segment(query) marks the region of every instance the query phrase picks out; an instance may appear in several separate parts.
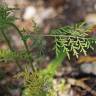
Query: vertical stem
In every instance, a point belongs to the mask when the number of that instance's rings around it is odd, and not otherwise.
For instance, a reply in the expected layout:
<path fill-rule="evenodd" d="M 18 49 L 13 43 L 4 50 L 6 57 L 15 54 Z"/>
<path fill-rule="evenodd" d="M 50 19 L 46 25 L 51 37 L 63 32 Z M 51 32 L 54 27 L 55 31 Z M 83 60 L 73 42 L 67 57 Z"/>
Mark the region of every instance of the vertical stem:
<path fill-rule="evenodd" d="M 12 23 L 7 23 L 9 24 L 15 28 L 23 41 L 25 47 L 28 53 L 30 53 L 29 49 L 28 48 L 27 44 L 25 40 L 23 40 L 23 35 L 19 29 L 18 29 L 16 25 Z"/>
<path fill-rule="evenodd" d="M 10 43 L 10 42 L 5 33 L 3 29 L 2 32 L 1 30 L 2 34 L 4 37 L 6 41 L 6 42 L 8 45 L 11 51 L 14 52 L 14 51 Z M 23 70 L 20 64 L 19 65 L 16 59 L 16 62 L 17 66 L 21 69 L 19 70 Z"/>
<path fill-rule="evenodd" d="M 16 25 L 12 23 L 7 23 L 10 25 L 14 27 L 17 31 L 23 41 L 23 42 L 28 54 L 30 53 L 29 49 L 25 40 L 23 40 L 23 35 L 19 29 L 18 29 Z M 30 60 L 33 72 L 34 71 L 35 71 L 34 65 L 32 63 L 32 57 Z"/>
<path fill-rule="evenodd" d="M 49 63 L 47 69 L 45 70 L 44 68 L 43 73 L 44 75 L 49 74 L 52 78 L 54 76 L 56 71 L 58 67 L 63 61 L 66 56 L 66 53 L 64 52 L 60 52 L 60 54 L 58 54 L 58 56 Z"/>
<path fill-rule="evenodd" d="M 3 36 L 4 36 L 5 39 L 7 44 L 11 51 L 14 51 L 11 45 L 9 40 L 4 32 L 4 30 L 1 31 Z"/>

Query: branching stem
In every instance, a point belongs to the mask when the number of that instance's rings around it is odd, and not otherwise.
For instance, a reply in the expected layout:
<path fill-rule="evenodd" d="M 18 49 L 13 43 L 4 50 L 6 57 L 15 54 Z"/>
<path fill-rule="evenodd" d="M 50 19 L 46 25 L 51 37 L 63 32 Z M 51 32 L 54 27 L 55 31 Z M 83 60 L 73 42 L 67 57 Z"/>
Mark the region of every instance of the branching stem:
<path fill-rule="evenodd" d="M 16 25 L 12 23 L 8 23 L 11 27 L 12 25 L 14 29 L 15 28 L 20 36 L 23 41 L 25 47 L 28 54 L 30 53 L 29 49 L 25 40 L 22 39 L 23 38 L 23 34 L 21 32 L 17 27 Z M 33 64 L 32 63 L 32 58 L 30 58 L 30 62 L 32 67 L 32 70 L 35 71 L 35 68 Z"/>
<path fill-rule="evenodd" d="M 10 42 L 5 33 L 3 29 L 2 31 L 1 31 L 3 36 L 4 36 L 5 39 L 7 44 L 8 44 L 8 46 L 13 53 L 14 51 L 10 43 Z M 19 61 L 15 60 L 17 65 L 20 69 L 21 70 L 23 70 L 21 66 L 18 62 Z"/>

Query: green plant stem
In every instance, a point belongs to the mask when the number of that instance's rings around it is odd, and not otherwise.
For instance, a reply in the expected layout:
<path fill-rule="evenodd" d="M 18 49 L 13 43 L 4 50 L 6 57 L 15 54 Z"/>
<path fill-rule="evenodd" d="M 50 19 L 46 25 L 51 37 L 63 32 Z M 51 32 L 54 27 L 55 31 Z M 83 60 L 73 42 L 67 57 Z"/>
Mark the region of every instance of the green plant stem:
<path fill-rule="evenodd" d="M 40 34 L 38 35 L 44 37 L 58 37 L 71 38 L 78 38 L 76 37 L 80 38 L 81 38 L 81 37 L 85 39 L 85 37 L 79 36 L 66 35 L 64 34 L 65 35 L 53 34 Z M 32 36 L 30 34 L 28 35 L 24 35 L 27 36 L 30 38 L 30 37 L 34 36 L 34 37 L 38 36 L 37 34 L 32 34 Z M 23 36 L 23 38 L 24 38 L 24 37 Z"/>
<path fill-rule="evenodd" d="M 23 41 L 25 47 L 28 54 L 30 53 L 29 49 L 25 40 L 22 39 L 23 38 L 23 34 L 21 32 L 17 27 L 16 25 L 12 23 L 7 23 L 10 25 L 14 27 L 15 28 Z M 32 67 L 32 70 L 35 71 L 35 68 L 33 64 L 32 63 L 32 58 L 30 58 L 30 62 Z"/>
<path fill-rule="evenodd" d="M 46 75 L 49 74 L 52 78 L 54 76 L 56 71 L 58 67 L 63 61 L 66 56 L 66 53 L 62 52 L 57 56 L 59 57 L 57 57 L 49 63 L 47 69 L 44 69 L 42 72 L 42 74 Z"/>
<path fill-rule="evenodd" d="M 23 38 L 23 34 L 21 32 L 17 27 L 16 25 L 12 23 L 7 23 L 10 25 L 14 27 L 17 31 L 21 38 Z M 26 41 L 23 40 L 24 45 L 28 53 L 30 53 L 30 52 L 27 45 Z"/>
<path fill-rule="evenodd" d="M 64 37 L 61 39 L 66 38 L 74 38 L 75 39 L 76 38 L 83 39 L 96 40 L 96 37 L 94 35 L 91 39 L 90 37 L 91 36 L 87 37 L 89 35 L 83 36 L 78 36 L 66 35 L 52 34 L 54 35 L 50 34 L 38 34 L 40 35 L 39 36 L 44 37 Z M 26 38 L 25 41 L 28 39 L 29 38 L 32 38 L 33 35 L 34 37 L 38 36 L 37 34 L 32 34 L 32 36 L 29 34 L 30 35 L 25 35 L 25 38 L 27 37 L 27 39 Z M 24 36 L 23 35 L 23 39 L 24 41 Z"/>
<path fill-rule="evenodd" d="M 2 32 L 1 30 L 2 34 L 4 37 L 7 43 L 7 44 L 12 52 L 14 52 L 14 51 L 10 43 L 10 42 L 5 33 L 3 29 Z M 21 70 L 23 70 L 21 66 L 17 61 L 18 60 L 15 60 L 17 65 L 20 69 Z"/>
<path fill-rule="evenodd" d="M 10 43 L 10 42 L 5 33 L 3 29 L 2 31 L 1 31 L 3 36 L 4 36 L 5 39 L 7 44 L 11 51 L 14 51 Z"/>

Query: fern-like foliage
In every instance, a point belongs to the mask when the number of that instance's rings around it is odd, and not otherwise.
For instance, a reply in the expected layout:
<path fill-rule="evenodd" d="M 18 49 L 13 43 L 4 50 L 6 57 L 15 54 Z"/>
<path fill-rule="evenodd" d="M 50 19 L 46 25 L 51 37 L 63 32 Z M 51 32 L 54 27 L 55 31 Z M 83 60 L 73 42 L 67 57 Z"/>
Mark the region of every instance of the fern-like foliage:
<path fill-rule="evenodd" d="M 26 66 L 24 71 L 18 74 L 17 77 L 23 77 L 24 81 L 24 84 L 25 90 L 23 94 L 23 96 L 47 96 L 48 92 L 51 87 L 50 83 L 51 85 L 51 82 L 48 82 L 52 80 L 48 77 L 47 73 L 45 77 L 40 71 L 38 72 L 39 71 L 32 72 L 30 71 L 30 67 L 28 66 Z"/>
<path fill-rule="evenodd" d="M 79 54 L 82 53 L 85 55 L 87 54 L 87 49 L 93 49 L 91 50 L 95 49 L 91 46 L 94 44 L 96 44 L 96 38 L 91 37 L 87 34 L 90 32 L 90 28 L 86 27 L 85 24 L 86 23 L 80 23 L 82 24 L 77 24 L 69 26 L 67 26 L 51 31 L 50 35 L 51 34 L 54 38 L 55 36 L 55 44 L 54 49 L 56 50 L 56 54 L 58 57 L 58 54 L 62 51 L 67 54 L 67 55 L 70 60 L 70 55 L 72 52 L 72 55 L 77 57 L 78 59 Z"/>
<path fill-rule="evenodd" d="M 13 12 L 11 11 L 15 9 L 11 8 L 7 8 L 9 7 L 5 4 L 0 4 L 0 30 L 3 29 L 10 27 L 9 26 L 8 22 L 9 23 L 13 23 L 13 22 L 16 18 L 10 14 Z"/>
<path fill-rule="evenodd" d="M 23 35 L 22 33 L 17 27 L 14 23 L 15 17 L 11 15 L 12 10 L 15 10 L 9 8 L 5 5 L 0 5 L 0 30 L 8 45 L 10 49 L 10 51 L 8 50 L 0 50 L 0 60 L 4 59 L 5 60 L 10 60 L 14 59 L 17 61 L 23 59 L 31 60 L 30 61 L 30 65 L 31 63 L 32 67 L 28 66 L 24 67 L 26 68 L 20 72 L 18 76 L 23 78 L 24 82 L 24 86 L 28 93 L 27 95 L 25 94 L 22 96 L 49 96 L 46 94 L 48 94 L 51 87 L 50 86 L 50 81 L 51 79 L 54 75 L 60 63 L 62 63 L 62 62 L 66 55 L 67 55 L 70 60 L 70 55 L 72 52 L 72 55 L 77 57 L 78 59 L 79 54 L 82 53 L 85 55 L 87 54 L 87 49 L 95 49 L 92 47 L 94 43 L 95 44 L 96 44 L 96 40 L 94 36 L 94 38 L 89 36 L 88 33 L 89 31 L 90 33 L 90 28 L 85 26 L 85 24 L 77 24 L 69 26 L 65 26 L 65 27 L 54 30 L 53 30 L 48 34 L 47 35 L 41 34 L 33 34 L 32 36 L 28 36 L 32 38 L 33 43 L 32 48 L 34 49 L 38 48 L 38 51 L 40 51 L 44 48 L 46 44 L 45 44 L 46 42 L 41 43 L 45 38 L 42 39 L 42 37 L 44 37 L 48 36 L 53 38 L 54 36 L 54 41 L 55 43 L 54 48 L 56 51 L 56 53 L 57 57 L 50 63 L 49 64 L 47 68 L 43 70 L 38 70 L 40 71 L 35 70 L 33 65 L 32 63 L 32 59 L 33 59 L 28 46 L 27 45 L 26 40 L 23 39 Z M 10 28 L 10 26 L 14 28 L 18 33 L 23 41 L 26 49 L 26 51 L 15 52 L 15 51 L 12 47 L 10 43 L 10 41 L 5 32 L 6 29 L 9 28 Z M 41 46 L 42 44 L 43 46 L 43 47 Z"/>
<path fill-rule="evenodd" d="M 44 55 L 44 50 L 46 45 L 46 41 L 43 36 L 39 36 L 38 32 L 37 35 L 37 36 L 32 35 L 34 36 L 31 35 L 31 39 L 33 44 L 31 45 L 33 46 L 30 46 L 33 51 L 35 49 L 36 50 L 34 56 L 39 57 L 43 55 Z M 38 39 L 37 40 L 37 38 L 38 38 Z"/>
<path fill-rule="evenodd" d="M 13 61 L 14 59 L 19 60 L 25 60 L 29 61 L 30 58 L 32 58 L 32 54 L 31 53 L 29 54 L 24 50 L 17 52 L 15 51 L 13 52 L 9 50 L 6 50 L 0 49 L 0 61 Z"/>
<path fill-rule="evenodd" d="M 20 29 L 14 24 L 14 20 L 16 20 L 16 17 L 13 15 L 12 14 L 13 10 L 17 10 L 14 8 L 10 8 L 5 4 L 0 4 L 0 32 L 4 38 L 9 48 L 13 53 L 11 54 L 15 53 L 13 52 L 15 51 L 10 42 L 10 38 L 7 36 L 6 32 L 7 34 L 6 30 L 7 32 L 7 29 L 14 28 L 21 38 L 22 39 L 23 35 L 21 31 L 22 30 L 18 30 Z M 30 52 L 26 42 L 23 40 L 21 41 L 23 41 L 26 51 L 27 54 L 31 53 Z M 16 59 L 17 56 L 16 55 L 16 54 L 12 57 L 14 57 L 15 55 L 15 59 L 16 63 L 21 70 L 22 68 L 20 64 L 18 64 L 18 60 L 16 60 L 20 58 L 17 58 Z M 32 58 L 28 59 L 30 60 L 30 63 L 32 63 Z M 33 70 L 34 70 L 34 66 L 32 65 Z"/>
<path fill-rule="evenodd" d="M 10 23 L 14 22 L 15 18 L 16 19 L 12 14 L 12 12 L 16 9 L 12 8 L 8 8 L 7 4 L 3 3 L 5 4 L 0 4 L 0 31 L 8 29 L 10 26 L 8 23 Z M 0 34 L 0 40 L 4 40 L 2 33 L 1 31 Z"/>

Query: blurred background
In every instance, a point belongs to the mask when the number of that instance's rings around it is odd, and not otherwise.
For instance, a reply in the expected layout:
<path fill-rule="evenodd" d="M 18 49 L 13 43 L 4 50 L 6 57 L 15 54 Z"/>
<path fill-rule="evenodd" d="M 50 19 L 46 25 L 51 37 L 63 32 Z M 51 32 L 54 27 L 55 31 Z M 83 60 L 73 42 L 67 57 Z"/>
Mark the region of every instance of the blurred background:
<path fill-rule="evenodd" d="M 39 26 L 43 33 L 44 32 L 46 34 L 52 29 L 58 28 L 67 25 L 69 25 L 77 23 L 84 21 L 88 24 L 96 24 L 96 0 L 0 0 L 0 3 L 5 3 L 9 5 L 7 6 L 13 8 L 17 8 L 19 9 L 12 13 L 18 18 L 15 22 L 15 23 L 21 31 L 22 30 L 24 29 L 28 32 L 34 32 L 34 28 L 35 24 Z M 22 80 L 15 80 L 11 77 L 18 71 L 18 69 L 15 64 L 11 63 L 6 63 L 5 61 L 3 65 L 1 61 L 0 66 L 0 96 L 21 96 L 21 89 Z M 69 63 L 73 64 L 72 66 L 74 67 L 74 63 L 85 63 L 88 61 L 89 67 L 91 67 L 89 63 L 93 64 L 91 63 L 95 62 L 96 65 L 96 62 L 96 52 L 90 54 L 93 55 L 91 56 L 83 57 L 82 55 L 80 58 L 80 60 L 76 61 L 76 59 L 71 60 L 71 62 L 67 61 L 68 60 L 64 61 L 64 64 L 66 65 L 62 65 L 63 67 L 60 68 L 56 76 L 57 76 L 56 78 L 62 75 L 69 75 L 70 72 L 72 72 L 69 65 L 71 64 Z M 15 45 L 17 49 L 23 48 L 24 47 L 21 41 L 20 42 L 20 37 L 14 32 L 16 31 L 12 29 L 10 32 L 12 43 L 14 47 Z M 76 87 L 72 86 L 75 91 L 75 93 L 73 93 L 70 95 L 59 95 L 62 96 L 94 96 L 88 92 L 86 94 L 86 91 L 82 92 L 82 90 L 80 90 Z M 50 60 L 50 54 L 49 53 L 46 55 L 49 55 L 42 59 L 39 60 L 41 60 L 41 64 L 44 63 L 42 64 L 44 65 L 39 65 L 44 67 Z M 96 88 L 96 85 L 94 85 L 96 82 L 96 74 L 93 76 L 95 74 L 92 74 L 91 81 L 89 80 L 88 84 L 92 86 L 91 87 L 95 87 Z M 9 47 L 2 41 L 0 41 L 0 49 L 6 49 Z M 71 77 L 78 78 L 79 76 L 79 79 L 81 75 L 77 75 L 80 74 L 76 71 L 76 72 L 71 73 Z M 64 66 L 68 66 L 69 69 L 67 70 L 63 68 Z M 95 67 L 94 72 L 96 73 L 96 66 L 95 64 Z M 50 47 L 50 43 L 49 45 L 46 47 Z M 31 42 L 27 43 L 30 45 Z M 88 65 L 85 65 L 84 68 L 87 66 L 88 66 Z M 33 19 L 35 22 L 35 23 L 32 21 Z M 92 56 L 93 56 L 94 53 L 94 59 Z M 79 65 L 75 65 L 75 67 L 77 66 Z M 87 75 L 82 75 L 85 76 Z M 79 69 L 75 69 L 77 70 Z M 85 94 L 83 93 L 85 92 Z M 95 30 L 96 32 L 96 29 Z M 91 84 L 92 82 L 92 85 Z"/>
<path fill-rule="evenodd" d="M 1 4 L 2 2 L 6 2 L 8 5 L 8 6 L 13 8 L 15 7 L 20 8 L 20 10 L 16 12 L 15 11 L 15 15 L 19 18 L 21 18 L 21 20 L 16 22 L 18 26 L 23 27 L 25 27 L 26 26 L 30 31 L 31 27 L 30 29 L 31 23 L 30 21 L 33 17 L 35 21 L 40 27 L 42 27 L 43 28 L 45 32 L 49 32 L 47 31 L 53 28 L 56 28 L 60 26 L 60 27 L 66 25 L 68 25 L 82 21 L 86 21 L 88 23 L 96 23 L 96 0 L 0 0 Z"/>

